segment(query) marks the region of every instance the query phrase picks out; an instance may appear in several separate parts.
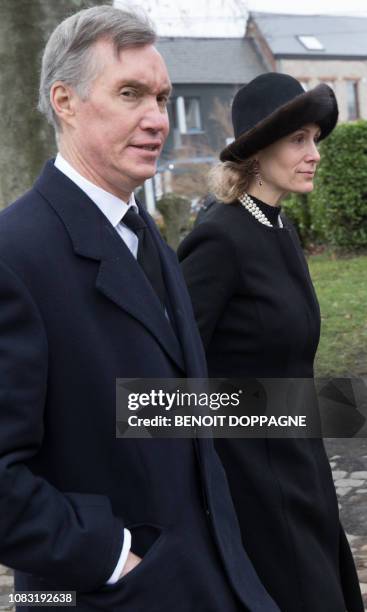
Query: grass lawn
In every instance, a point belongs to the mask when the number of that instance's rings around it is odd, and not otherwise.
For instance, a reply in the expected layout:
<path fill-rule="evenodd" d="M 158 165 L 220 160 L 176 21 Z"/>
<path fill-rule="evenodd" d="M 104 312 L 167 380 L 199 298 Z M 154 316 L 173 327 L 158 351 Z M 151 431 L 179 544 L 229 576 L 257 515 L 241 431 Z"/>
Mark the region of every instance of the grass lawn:
<path fill-rule="evenodd" d="M 320 304 L 322 321 L 320 344 L 316 358 L 316 376 L 338 375 L 351 376 L 367 375 L 367 255 L 335 258 L 329 254 L 309 256 L 308 260 L 310 271 L 316 290 Z"/>

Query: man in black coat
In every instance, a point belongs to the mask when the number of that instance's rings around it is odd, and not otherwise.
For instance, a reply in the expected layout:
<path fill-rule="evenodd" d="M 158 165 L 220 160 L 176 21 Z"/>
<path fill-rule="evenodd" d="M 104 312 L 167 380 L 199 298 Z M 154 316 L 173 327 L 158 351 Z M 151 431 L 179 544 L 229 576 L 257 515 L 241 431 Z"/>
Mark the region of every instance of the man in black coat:
<path fill-rule="evenodd" d="M 48 162 L 32 189 L 0 215 L 0 561 L 15 569 L 16 591 L 77 591 L 77 611 L 166 612 L 280 612 L 259 581 L 243 549 L 225 477 L 210 440 L 115 439 L 116 378 L 206 377 L 206 366 L 190 303 L 173 252 L 163 243 L 151 219 L 134 198 L 133 190 L 156 171 L 156 163 L 168 132 L 167 101 L 171 87 L 163 60 L 154 47 L 155 34 L 142 16 L 105 6 L 81 11 L 60 24 L 48 42 L 43 59 L 39 107 L 55 126 L 59 152 L 56 159 Z"/>

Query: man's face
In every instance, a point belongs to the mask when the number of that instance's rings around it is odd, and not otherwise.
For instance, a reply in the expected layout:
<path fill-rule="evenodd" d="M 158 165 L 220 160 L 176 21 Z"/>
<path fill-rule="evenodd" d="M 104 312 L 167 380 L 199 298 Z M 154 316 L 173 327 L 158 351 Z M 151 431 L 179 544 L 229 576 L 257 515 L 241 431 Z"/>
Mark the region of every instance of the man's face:
<path fill-rule="evenodd" d="M 156 173 L 158 159 L 169 131 L 167 103 L 171 88 L 169 77 L 163 59 L 153 45 L 124 49 L 117 56 L 110 41 L 99 41 L 94 46 L 95 59 L 100 63 L 101 69 L 96 79 L 91 84 L 88 97 L 84 102 L 76 95 L 75 102 L 75 114 L 68 135 L 68 149 L 72 148 L 72 157 L 77 159 L 77 165 L 90 180 L 105 189 L 126 200 L 134 189 Z"/>

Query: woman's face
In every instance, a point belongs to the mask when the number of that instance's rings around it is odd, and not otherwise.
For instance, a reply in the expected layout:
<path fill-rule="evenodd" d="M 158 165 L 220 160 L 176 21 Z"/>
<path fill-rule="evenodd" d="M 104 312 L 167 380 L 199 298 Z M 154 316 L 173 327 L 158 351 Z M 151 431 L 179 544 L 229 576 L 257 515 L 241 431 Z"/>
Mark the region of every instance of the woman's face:
<path fill-rule="evenodd" d="M 278 198 L 290 192 L 299 193 L 307 193 L 312 191 L 315 172 L 320 159 L 317 144 L 320 134 L 320 128 L 315 124 L 307 124 L 300 129 L 283 138 L 259 152 L 256 157 L 259 162 L 259 168 L 262 184 L 258 192 L 260 197 L 268 195 L 271 199 Z"/>

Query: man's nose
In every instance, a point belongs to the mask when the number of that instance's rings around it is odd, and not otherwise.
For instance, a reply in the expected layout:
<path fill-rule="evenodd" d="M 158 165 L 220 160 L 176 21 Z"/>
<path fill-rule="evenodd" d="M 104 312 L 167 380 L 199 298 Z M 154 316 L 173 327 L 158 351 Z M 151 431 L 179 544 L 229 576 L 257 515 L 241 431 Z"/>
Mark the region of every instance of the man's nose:
<path fill-rule="evenodd" d="M 146 108 L 140 123 L 142 129 L 157 132 L 163 131 L 164 132 L 168 131 L 169 124 L 168 115 L 167 111 L 160 105 L 157 100 Z"/>

